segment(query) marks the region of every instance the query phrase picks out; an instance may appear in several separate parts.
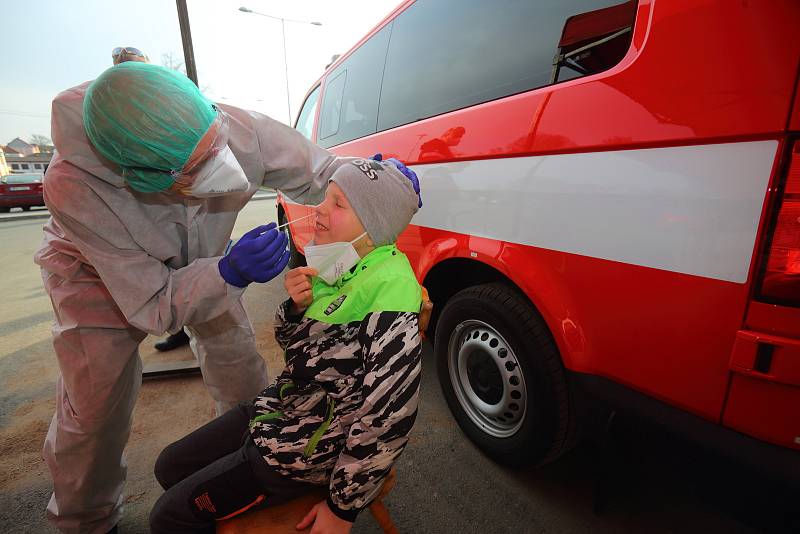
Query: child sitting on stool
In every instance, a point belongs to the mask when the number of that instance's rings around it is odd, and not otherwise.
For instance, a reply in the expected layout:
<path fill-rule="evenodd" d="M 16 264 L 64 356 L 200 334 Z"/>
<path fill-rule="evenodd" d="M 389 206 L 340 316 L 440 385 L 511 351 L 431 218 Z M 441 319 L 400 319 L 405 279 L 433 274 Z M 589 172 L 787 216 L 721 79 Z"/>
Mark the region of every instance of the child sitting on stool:
<path fill-rule="evenodd" d="M 215 520 L 226 519 L 253 507 L 269 506 L 290 500 L 321 484 L 329 487 L 328 501 L 318 502 L 298 526 L 299 530 L 314 524 L 314 531 L 348 533 L 358 513 L 367 507 L 380 490 L 382 482 L 405 447 L 417 413 L 420 372 L 421 342 L 418 323 L 422 292 L 407 258 L 394 244 L 420 205 L 418 187 L 392 165 L 371 160 L 355 159 L 339 168 L 330 180 L 324 201 L 317 207 L 314 241 L 305 250 L 309 266 L 288 271 L 284 283 L 290 297 L 276 310 L 275 338 L 285 353 L 286 366 L 277 379 L 250 403 L 242 404 L 164 449 L 156 462 L 155 475 L 165 490 L 149 516 L 152 533 L 215 532 Z"/>

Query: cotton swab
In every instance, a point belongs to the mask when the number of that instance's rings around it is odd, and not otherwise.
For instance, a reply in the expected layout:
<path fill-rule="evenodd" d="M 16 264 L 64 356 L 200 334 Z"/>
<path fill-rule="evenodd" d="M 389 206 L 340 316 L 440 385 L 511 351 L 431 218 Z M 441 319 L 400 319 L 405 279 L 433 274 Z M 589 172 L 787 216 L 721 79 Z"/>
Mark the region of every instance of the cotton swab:
<path fill-rule="evenodd" d="M 312 212 L 312 213 L 309 214 L 303 217 L 298 218 L 291 221 L 289 221 L 281 225 L 276 227 L 276 229 L 280 229 L 289 225 L 308 218 L 316 214 Z"/>

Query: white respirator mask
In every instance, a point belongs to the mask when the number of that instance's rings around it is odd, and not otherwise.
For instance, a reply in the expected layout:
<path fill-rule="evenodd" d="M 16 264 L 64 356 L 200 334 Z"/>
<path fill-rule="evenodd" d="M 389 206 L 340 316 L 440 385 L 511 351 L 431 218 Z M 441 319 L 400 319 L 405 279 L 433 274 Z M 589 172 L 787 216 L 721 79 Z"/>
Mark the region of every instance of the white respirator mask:
<path fill-rule="evenodd" d="M 348 242 L 337 242 L 321 245 L 316 245 L 308 244 L 304 249 L 307 265 L 313 268 L 317 271 L 319 277 L 329 285 L 333 285 L 341 276 L 359 262 L 361 258 L 355 249 L 353 244 L 359 240 L 368 233 L 364 232 L 353 240 Z"/>
<path fill-rule="evenodd" d="M 173 189 L 181 194 L 199 198 L 206 198 L 247 191 L 250 185 L 246 175 L 238 161 L 228 145 L 229 133 L 229 118 L 224 112 L 218 111 L 217 116 L 199 142 L 185 164 L 183 169 L 171 172 L 175 182 Z"/>
<path fill-rule="evenodd" d="M 225 146 L 220 152 L 198 169 L 196 177 L 189 188 L 189 194 L 194 197 L 205 198 L 224 195 L 230 193 L 247 191 L 250 184 L 240 164 L 229 147 Z"/>

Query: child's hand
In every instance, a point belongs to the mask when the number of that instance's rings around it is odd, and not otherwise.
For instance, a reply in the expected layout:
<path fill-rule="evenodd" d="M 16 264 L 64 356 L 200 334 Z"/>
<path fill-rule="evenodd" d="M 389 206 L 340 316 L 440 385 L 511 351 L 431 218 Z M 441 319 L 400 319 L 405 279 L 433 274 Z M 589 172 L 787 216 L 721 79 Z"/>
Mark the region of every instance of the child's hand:
<path fill-rule="evenodd" d="M 314 524 L 310 534 L 348 534 L 352 527 L 353 523 L 341 519 L 332 512 L 328 506 L 326 501 L 321 501 L 314 506 L 295 528 L 300 531 L 305 529 Z"/>
<path fill-rule="evenodd" d="M 311 304 L 313 299 L 311 277 L 317 275 L 317 271 L 310 267 L 300 267 L 288 271 L 285 277 L 284 285 L 289 295 L 293 302 L 290 311 L 294 315 L 304 312 Z"/>

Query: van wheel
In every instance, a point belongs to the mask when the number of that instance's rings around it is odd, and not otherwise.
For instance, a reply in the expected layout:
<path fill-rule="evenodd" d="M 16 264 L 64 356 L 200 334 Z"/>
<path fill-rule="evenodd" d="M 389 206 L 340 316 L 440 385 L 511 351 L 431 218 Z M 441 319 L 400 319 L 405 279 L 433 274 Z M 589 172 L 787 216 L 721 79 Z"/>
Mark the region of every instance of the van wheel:
<path fill-rule="evenodd" d="M 290 232 L 290 226 L 285 226 L 281 231 L 286 234 L 289 242 L 290 258 L 288 265 L 290 269 L 307 265 L 305 256 L 299 252 L 296 248 Z M 284 224 L 289 221 L 282 209 L 279 211 L 278 224 L 279 226 Z"/>
<path fill-rule="evenodd" d="M 31 206 L 23 206 L 21 207 L 22 211 L 26 212 L 31 210 Z"/>
<path fill-rule="evenodd" d="M 574 446 L 576 440 L 575 419 L 561 359 L 551 335 L 540 315 L 523 296 L 504 284 L 492 283 L 471 287 L 460 291 L 447 302 L 438 321 L 435 338 L 438 378 L 449 407 L 460 427 L 475 444 L 499 463 L 520 467 L 541 465 L 554 460 Z"/>
<path fill-rule="evenodd" d="M 11 208 L 9 207 L 0 207 L 0 213 L 9 213 Z"/>

